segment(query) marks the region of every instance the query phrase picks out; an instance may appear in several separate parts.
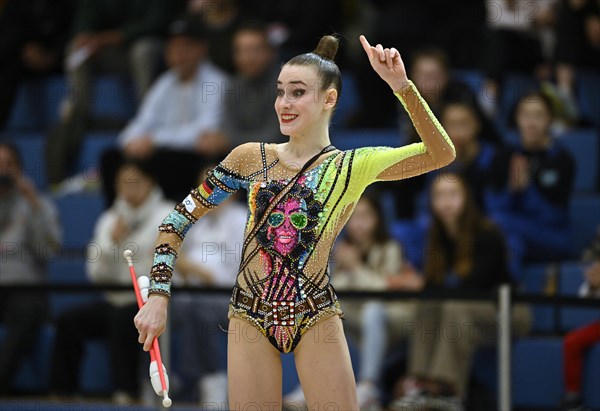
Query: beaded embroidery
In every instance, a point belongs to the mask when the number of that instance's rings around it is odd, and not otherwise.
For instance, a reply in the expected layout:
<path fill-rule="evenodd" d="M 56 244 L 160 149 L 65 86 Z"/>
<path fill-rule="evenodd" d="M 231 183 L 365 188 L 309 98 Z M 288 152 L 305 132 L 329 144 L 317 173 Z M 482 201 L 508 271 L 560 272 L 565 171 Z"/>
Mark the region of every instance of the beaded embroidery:
<path fill-rule="evenodd" d="M 319 320 L 332 315 L 344 316 L 329 279 L 328 264 L 333 242 L 352 212 L 364 189 L 371 183 L 382 180 L 382 173 L 386 173 L 386 179 L 399 179 L 418 174 L 421 166 L 418 156 L 427 152 L 425 144 L 421 142 L 401 147 L 366 147 L 329 154 L 297 175 L 278 158 L 276 145 L 249 143 L 236 147 L 207 177 L 198 189 L 192 190 L 191 197 L 196 204 L 179 205 L 165 220 L 161 226 L 152 274 L 153 282 L 150 290 L 168 297 L 168 283 L 176 255 L 164 248 L 170 243 L 175 251 L 192 223 L 241 188 L 246 190 L 249 210 L 240 266 L 229 308 L 229 315 L 244 318 L 260 330 L 278 350 L 285 353 L 293 350 L 303 334 Z M 411 82 L 409 87 L 396 94 L 410 114 L 419 133 L 436 133 L 454 150 L 451 142 Z"/>

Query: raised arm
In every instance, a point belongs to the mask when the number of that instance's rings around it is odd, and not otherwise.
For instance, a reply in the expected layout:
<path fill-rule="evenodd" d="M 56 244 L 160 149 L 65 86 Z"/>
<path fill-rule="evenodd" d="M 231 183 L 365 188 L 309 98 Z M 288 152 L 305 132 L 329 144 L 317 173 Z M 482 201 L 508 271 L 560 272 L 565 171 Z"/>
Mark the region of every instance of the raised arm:
<path fill-rule="evenodd" d="M 404 64 L 398 51 L 394 48 L 383 48 L 380 43 L 374 47 L 370 45 L 365 37 L 361 35 L 360 40 L 373 68 L 388 85 L 399 99 L 409 115 L 422 141 L 421 143 L 417 143 L 391 150 L 381 150 L 379 154 L 380 158 L 381 170 L 377 176 L 376 180 L 396 180 L 410 177 L 440 168 L 452 162 L 455 158 L 455 148 L 447 134 L 414 85 L 408 78 Z"/>

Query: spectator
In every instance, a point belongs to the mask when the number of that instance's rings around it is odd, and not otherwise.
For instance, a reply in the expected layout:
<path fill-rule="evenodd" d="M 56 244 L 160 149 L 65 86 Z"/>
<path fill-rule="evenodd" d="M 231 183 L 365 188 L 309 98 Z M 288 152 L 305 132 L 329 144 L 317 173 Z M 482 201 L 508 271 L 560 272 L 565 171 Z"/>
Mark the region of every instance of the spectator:
<path fill-rule="evenodd" d="M 208 43 L 210 44 L 209 53 L 210 60 L 220 69 L 229 74 L 235 74 L 235 67 L 232 50 L 234 33 L 237 31 L 242 16 L 238 0 L 188 0 L 187 12 L 191 15 L 197 17 L 200 23 L 204 26 Z"/>
<path fill-rule="evenodd" d="M 140 98 L 144 95 L 152 83 L 158 71 L 163 44 L 161 39 L 176 10 L 177 2 L 158 0 L 134 0 L 123 2 L 116 0 L 84 0 L 78 2 L 73 27 L 73 36 L 68 47 L 65 67 L 68 73 L 68 81 L 71 89 L 62 111 L 60 124 L 50 133 L 46 151 L 49 183 L 57 185 L 68 175 L 69 167 L 73 165 L 86 130 L 93 100 L 92 75 L 97 72 L 115 72 L 122 74 L 131 72 Z"/>
<path fill-rule="evenodd" d="M 424 48 L 417 51 L 413 54 L 411 68 L 411 78 L 434 113 L 441 119 L 440 112 L 445 105 L 452 103 L 470 104 L 480 124 L 480 135 L 482 141 L 498 143 L 500 139 L 496 130 L 492 123 L 484 114 L 477 101 L 476 97 L 467 84 L 451 79 L 449 62 L 447 56 L 440 48 Z M 385 183 L 385 188 L 390 190 L 395 198 L 396 217 L 402 219 L 410 219 L 415 217 L 415 212 L 418 211 L 419 196 L 426 188 L 427 176 L 421 175 L 406 181 Z M 414 128 L 406 115 L 402 114 L 400 121 L 402 132 L 407 135 L 409 142 L 416 142 L 419 138 Z"/>
<path fill-rule="evenodd" d="M 475 106 L 470 103 L 457 101 L 448 103 L 441 108 L 441 122 L 455 146 L 457 157 L 451 166 L 447 167 L 463 174 L 470 187 L 479 208 L 484 209 L 484 188 L 488 181 L 491 165 L 496 149 L 494 145 L 482 137 L 482 121 Z"/>
<path fill-rule="evenodd" d="M 317 0 L 304 0 L 300 8 L 295 0 L 245 0 L 240 3 L 243 15 L 268 22 L 269 36 L 274 45 L 279 46 L 279 60 L 284 62 L 297 55 L 313 48 L 315 39 L 319 38 L 325 32 L 338 32 L 343 30 L 343 20 L 350 7 L 342 1 L 338 0 L 321 1 Z M 344 52 L 342 47 L 339 52 Z"/>
<path fill-rule="evenodd" d="M 26 78 L 35 78 L 53 73 L 60 72 L 64 50 L 68 37 L 68 32 L 74 8 L 72 0 L 11 0 L 6 3 L 0 17 L 0 60 L 2 64 L 0 70 L 0 130 L 4 126 L 10 116 L 14 99 L 21 81 Z"/>
<path fill-rule="evenodd" d="M 518 146 L 499 150 L 492 162 L 489 187 L 485 195 L 486 208 L 508 237 L 513 252 L 528 260 L 545 261 L 552 261 L 569 256 L 570 247 L 569 234 L 568 207 L 573 186 L 574 168 L 574 161 L 568 152 L 555 143 L 550 133 L 553 114 L 551 104 L 546 96 L 538 92 L 532 92 L 520 98 L 516 110 L 516 120 L 520 137 Z"/>
<path fill-rule="evenodd" d="M 280 142 L 283 138 L 279 128 L 278 119 L 272 109 L 275 99 L 276 83 L 279 67 L 275 63 L 275 49 L 269 42 L 266 27 L 256 23 L 247 23 L 240 27 L 234 35 L 233 46 L 233 52 L 236 69 L 236 74 L 228 88 L 234 92 L 227 94 L 224 131 L 234 146 L 250 141 Z"/>
<path fill-rule="evenodd" d="M 201 406 L 205 406 L 218 404 L 223 407 L 227 400 L 227 378 L 223 360 L 227 334 L 222 332 L 228 324 L 227 315 L 229 296 L 220 294 L 188 294 L 182 291 L 174 299 L 174 323 L 176 328 L 180 329 L 182 340 L 182 362 L 179 368 L 184 378 L 198 384 Z M 246 207 L 229 198 L 190 229 L 177 263 L 177 269 L 187 285 L 199 285 L 207 287 L 230 287 L 234 285 L 240 262 L 240 256 L 247 213 Z M 205 174 L 215 166 L 206 168 L 200 175 L 199 184 L 203 182 Z"/>
<path fill-rule="evenodd" d="M 3 141 L 0 145 L 0 256 L 2 260 L 0 278 L 0 286 L 44 284 L 46 277 L 46 267 L 48 260 L 55 257 L 59 250 L 62 235 L 56 208 L 50 201 L 37 191 L 34 185 L 23 173 L 21 156 L 16 147 L 9 143 Z M 38 340 L 38 330 L 46 318 L 47 306 L 47 299 L 40 295 L 24 293 L 5 292 L 0 301 L 0 320 L 5 326 L 5 337 L 0 347 L 0 393 L 5 394 L 11 392 L 13 380 L 21 363 L 34 348 Z"/>
<path fill-rule="evenodd" d="M 581 394 L 584 356 L 588 349 L 596 343 L 600 341 L 600 319 L 589 324 L 568 332 L 564 339 L 563 352 L 563 375 L 565 383 L 565 394 L 563 402 L 562 410 L 567 411 L 578 411 L 583 409 Z M 592 246 L 584 256 L 591 260 L 584 272 L 584 281 L 579 290 L 579 296 L 583 298 L 600 298 L 600 232 Z"/>
<path fill-rule="evenodd" d="M 500 94 L 501 83 L 504 75 L 511 71 L 520 71 L 530 75 L 535 74 L 542 79 L 550 77 L 549 63 L 553 58 L 554 39 L 553 28 L 556 18 L 556 7 L 558 0 L 533 1 L 529 0 L 486 0 L 487 16 L 487 30 L 483 55 L 483 66 L 487 79 L 485 88 L 486 92 L 486 111 L 491 115 L 495 114 L 497 101 Z"/>
<path fill-rule="evenodd" d="M 466 181 L 461 175 L 449 172 L 440 174 L 431 187 L 431 225 L 429 229 L 427 244 L 427 257 L 423 275 L 408 272 L 404 274 L 416 291 L 424 288 L 433 289 L 466 290 L 491 293 L 498 285 L 510 282 L 507 264 L 507 254 L 502 234 L 492 223 L 480 215 Z M 437 397 L 437 403 L 447 402 L 455 408 L 467 398 L 467 390 L 473 354 L 476 348 L 483 344 L 493 344 L 497 336 L 491 336 L 489 330 L 497 330 L 497 316 L 494 302 L 454 301 L 424 301 L 417 304 L 414 328 L 409 340 L 409 353 L 408 376 L 396 385 L 397 395 L 403 397 L 396 405 L 413 405 L 419 396 L 425 405 L 430 398 Z M 529 313 L 526 307 L 516 305 L 513 312 L 513 323 L 517 333 L 526 331 L 529 324 Z M 459 338 L 446 338 L 449 327 L 463 337 Z"/>
<path fill-rule="evenodd" d="M 414 67 L 417 56 L 421 50 L 430 49 L 440 50 L 448 61 L 449 66 L 468 68 L 478 67 L 481 50 L 481 34 L 484 30 L 485 16 L 484 6 L 482 0 L 468 0 L 460 2 L 450 2 L 442 0 L 424 0 L 416 2 L 389 0 L 372 0 L 368 2 L 376 8 L 371 11 L 372 17 L 364 10 L 360 10 L 370 22 L 367 29 L 381 44 L 394 43 L 398 49 L 403 51 L 404 61 L 407 67 Z M 370 72 L 370 68 L 359 61 L 356 67 L 358 87 L 362 104 L 360 117 L 356 121 L 357 127 L 385 127 L 395 125 L 389 121 L 394 118 L 396 113 L 396 102 L 388 98 L 387 90 L 381 87 Z M 414 73 L 411 77 L 414 82 Z"/>
<path fill-rule="evenodd" d="M 170 35 L 166 49 L 166 58 L 169 70 L 160 76 L 147 95 L 136 117 L 128 124 L 119 137 L 119 144 L 122 150 L 113 149 L 104 154 L 102 171 L 105 181 L 111 181 L 117 164 L 125 157 L 148 162 L 165 194 L 170 199 L 183 198 L 196 183 L 195 179 L 202 166 L 203 158 L 218 156 L 230 145 L 220 132 L 222 127 L 224 112 L 223 93 L 227 86 L 228 78 L 207 59 L 208 46 L 203 29 L 191 18 L 174 21 L 169 28 Z M 110 204 L 114 194 L 105 183 L 105 191 Z"/>
<path fill-rule="evenodd" d="M 56 337 L 53 349 L 50 379 L 50 391 L 59 395 L 74 395 L 78 390 L 79 370 L 86 340 L 107 337 L 115 392 L 112 398 L 119 403 L 132 401 L 138 397 L 139 363 L 141 352 L 133 319 L 138 309 L 133 291 L 112 291 L 105 293 L 105 299 L 65 311 L 56 319 Z M 102 214 L 97 221 L 92 242 L 88 248 L 87 273 L 92 283 L 130 285 L 131 279 L 127 265 L 121 256 L 126 248 L 134 251 L 137 272 L 150 273 L 155 239 L 152 233 L 173 207 L 173 203 L 165 200 L 161 191 L 149 174 L 133 163 L 125 163 L 120 167 L 115 180 L 117 198 L 113 206 Z"/>
<path fill-rule="evenodd" d="M 332 259 L 333 263 L 332 283 L 337 290 L 359 290 L 380 291 L 403 288 L 395 284 L 401 281 L 400 274 L 403 267 L 401 245 L 391 238 L 387 231 L 385 217 L 378 198 L 372 194 L 361 197 L 345 228 L 343 237 L 339 240 Z M 357 391 L 360 408 L 380 407 L 381 394 L 378 390 L 388 344 L 401 336 L 400 325 L 413 318 L 412 303 L 398 302 L 385 304 L 379 301 L 370 300 L 344 303 L 344 310 L 348 317 L 345 326 L 353 338 L 360 342 L 360 372 Z M 302 389 L 298 388 L 286 396 L 286 401 L 292 404 L 303 400 Z"/>
<path fill-rule="evenodd" d="M 556 30 L 556 77 L 559 89 L 565 98 L 573 102 L 576 101 L 575 81 L 577 69 L 600 70 L 600 4 L 595 0 L 561 0 L 558 15 L 558 20 Z"/>

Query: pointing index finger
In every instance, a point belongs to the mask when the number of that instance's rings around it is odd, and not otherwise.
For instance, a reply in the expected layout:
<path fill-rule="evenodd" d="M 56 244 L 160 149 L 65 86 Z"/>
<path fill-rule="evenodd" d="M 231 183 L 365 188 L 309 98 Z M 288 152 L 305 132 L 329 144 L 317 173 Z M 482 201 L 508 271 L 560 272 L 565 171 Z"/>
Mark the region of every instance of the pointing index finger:
<path fill-rule="evenodd" d="M 372 46 L 369 43 L 364 35 L 360 35 L 359 39 L 365 51 L 369 58 L 372 58 L 373 56 Z"/>

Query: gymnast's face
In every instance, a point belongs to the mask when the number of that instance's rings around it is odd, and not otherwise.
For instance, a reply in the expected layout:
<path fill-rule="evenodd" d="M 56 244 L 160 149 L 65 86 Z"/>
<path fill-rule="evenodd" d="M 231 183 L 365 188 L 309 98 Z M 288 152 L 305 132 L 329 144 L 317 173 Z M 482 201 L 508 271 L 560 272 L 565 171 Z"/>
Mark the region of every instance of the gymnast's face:
<path fill-rule="evenodd" d="M 275 110 L 279 119 L 281 134 L 289 136 L 303 136 L 318 135 L 321 129 L 328 126 L 329 119 L 337 99 L 337 91 L 332 87 L 322 91 L 316 69 L 309 66 L 289 65 L 285 64 L 281 71 L 277 83 L 277 96 L 275 102 Z"/>

